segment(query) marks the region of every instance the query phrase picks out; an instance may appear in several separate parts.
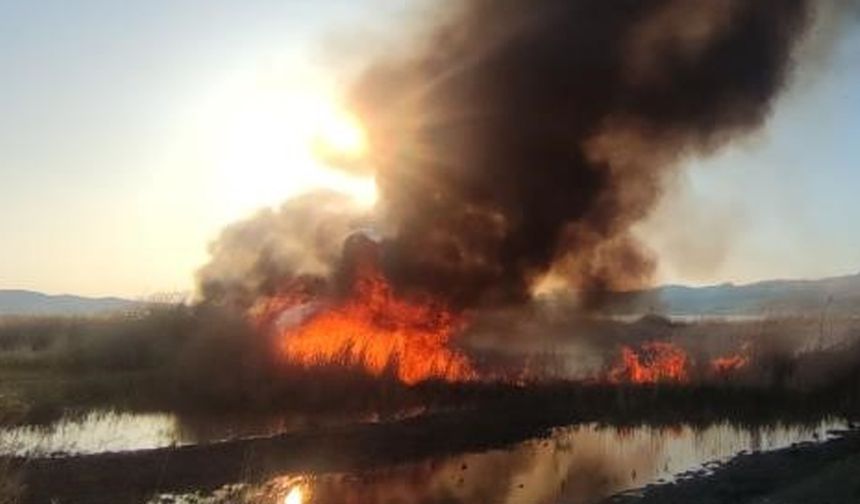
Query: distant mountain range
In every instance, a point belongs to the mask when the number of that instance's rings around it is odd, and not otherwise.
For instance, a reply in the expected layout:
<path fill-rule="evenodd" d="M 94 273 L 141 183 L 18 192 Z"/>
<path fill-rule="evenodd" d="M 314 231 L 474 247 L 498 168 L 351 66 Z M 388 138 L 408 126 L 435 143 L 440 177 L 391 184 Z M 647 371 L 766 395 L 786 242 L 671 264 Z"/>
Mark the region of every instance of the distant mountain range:
<path fill-rule="evenodd" d="M 700 287 L 669 285 L 631 294 L 619 294 L 614 310 L 621 313 L 658 313 L 670 315 L 764 315 L 820 313 L 824 310 L 833 313 L 855 313 L 860 315 L 860 274 L 812 280 L 772 280 L 743 285 L 725 284 Z"/>
<path fill-rule="evenodd" d="M 727 284 L 699 287 L 669 285 L 639 292 L 613 295 L 612 312 L 622 314 L 636 314 L 657 313 L 669 315 L 774 315 L 791 313 L 800 314 L 819 313 L 824 310 L 833 313 L 855 313 L 860 315 L 860 274 L 813 280 L 774 280 L 742 285 Z M 70 295 L 51 295 L 25 290 L 0 290 L 0 315 L 41 315 L 84 316 L 131 310 L 141 307 L 145 302 L 113 297 L 94 298 Z"/>
<path fill-rule="evenodd" d="M 141 306 L 143 302 L 115 297 L 104 297 L 96 298 L 71 295 L 49 295 L 37 292 L 25 290 L 0 290 L 0 316 L 19 315 L 89 316 L 107 313 L 131 310 Z"/>

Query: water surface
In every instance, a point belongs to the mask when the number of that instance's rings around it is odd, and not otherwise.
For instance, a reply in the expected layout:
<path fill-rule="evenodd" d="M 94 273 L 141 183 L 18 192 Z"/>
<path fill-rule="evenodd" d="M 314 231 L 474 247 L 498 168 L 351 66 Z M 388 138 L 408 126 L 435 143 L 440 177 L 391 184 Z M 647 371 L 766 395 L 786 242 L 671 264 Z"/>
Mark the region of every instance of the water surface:
<path fill-rule="evenodd" d="M 779 449 L 798 442 L 825 440 L 830 430 L 844 428 L 840 421 L 826 421 L 811 425 L 778 425 L 766 427 L 748 428 L 722 423 L 701 428 L 689 426 L 662 428 L 644 426 L 622 429 L 594 424 L 585 424 L 554 429 L 549 437 L 528 440 L 509 447 L 428 459 L 364 472 L 317 474 L 286 474 L 257 485 L 232 484 L 207 497 L 229 500 L 266 503 L 300 502 L 304 504 L 355 503 L 371 504 L 424 503 L 584 504 L 597 502 L 609 496 L 660 481 L 668 481 L 693 471 L 703 471 L 742 452 Z M 191 495 L 177 496 L 159 496 L 166 502 L 195 502 Z"/>

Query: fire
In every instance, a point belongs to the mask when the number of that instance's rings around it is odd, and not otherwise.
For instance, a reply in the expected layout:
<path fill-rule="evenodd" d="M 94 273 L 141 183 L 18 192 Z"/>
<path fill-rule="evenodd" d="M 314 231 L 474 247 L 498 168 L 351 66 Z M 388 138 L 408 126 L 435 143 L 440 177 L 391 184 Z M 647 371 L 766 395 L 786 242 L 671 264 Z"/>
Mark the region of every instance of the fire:
<path fill-rule="evenodd" d="M 680 348 L 668 342 L 653 341 L 642 344 L 640 348 L 636 350 L 628 346 L 621 346 L 621 361 L 609 371 L 609 380 L 615 383 L 624 382 L 639 383 L 654 383 L 666 381 L 677 382 L 688 382 L 688 368 L 689 360 L 687 354 Z"/>
<path fill-rule="evenodd" d="M 373 375 L 381 375 L 390 365 L 402 382 L 412 384 L 433 378 L 457 381 L 469 379 L 474 374 L 467 359 L 449 348 L 448 343 L 460 323 L 459 319 L 448 311 L 430 304 L 414 304 L 395 298 L 383 277 L 362 278 L 356 287 L 354 296 L 341 305 L 314 315 L 306 323 L 283 331 L 283 347 L 289 360 L 307 367 L 328 364 L 358 365 Z"/>
<path fill-rule="evenodd" d="M 716 358 L 711 361 L 711 368 L 713 372 L 721 376 L 725 376 L 729 374 L 745 367 L 749 363 L 749 359 L 746 355 L 739 354 L 732 355 Z"/>
<path fill-rule="evenodd" d="M 448 381 L 465 381 L 475 377 L 475 371 L 466 357 L 450 347 L 451 340 L 464 323 L 464 319 L 433 300 L 420 303 L 398 298 L 373 261 L 358 262 L 353 282 L 351 294 L 343 301 L 316 311 L 298 322 L 283 324 L 283 318 L 307 304 L 300 304 L 308 297 L 293 293 L 262 301 L 262 309 L 258 308 L 253 316 L 264 325 L 274 325 L 287 360 L 307 368 L 329 365 L 356 366 L 377 377 L 390 370 L 404 383 L 412 384 L 431 379 L 440 379 Z"/>

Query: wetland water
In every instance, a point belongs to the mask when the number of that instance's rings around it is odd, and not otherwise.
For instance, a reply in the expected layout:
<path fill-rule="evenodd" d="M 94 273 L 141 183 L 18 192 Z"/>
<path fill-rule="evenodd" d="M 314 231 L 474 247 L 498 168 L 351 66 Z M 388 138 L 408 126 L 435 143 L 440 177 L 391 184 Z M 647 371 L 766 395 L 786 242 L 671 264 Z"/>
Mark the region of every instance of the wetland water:
<path fill-rule="evenodd" d="M 408 502 L 445 503 L 588 503 L 658 481 L 669 481 L 691 471 L 700 471 L 743 452 L 775 450 L 799 442 L 825 440 L 831 430 L 844 428 L 846 423 L 835 420 L 808 425 L 781 425 L 744 427 L 722 423 L 705 426 L 682 425 L 669 428 L 643 426 L 620 428 L 588 423 L 552 429 L 548 435 L 497 448 L 434 457 L 370 469 L 345 472 L 292 472 L 248 484 L 240 478 L 219 489 L 166 494 L 153 491 L 151 502 L 233 502 L 232 496 L 240 495 L 252 502 L 301 504 L 350 502 L 374 504 Z M 69 455 L 127 451 L 212 442 L 229 439 L 269 436 L 284 432 L 301 432 L 305 424 L 294 419 L 272 418 L 240 419 L 185 419 L 169 414 L 133 414 L 94 412 L 39 427 L 17 427 L 0 432 L 0 445 L 6 454 L 61 458 Z"/>
<path fill-rule="evenodd" d="M 747 429 L 721 424 L 698 429 L 687 426 L 668 429 L 638 427 L 622 430 L 590 424 L 555 429 L 548 438 L 529 440 L 507 448 L 432 459 L 364 472 L 324 474 L 288 474 L 256 486 L 226 487 L 209 496 L 219 498 L 240 492 L 254 502 L 279 503 L 283 502 L 320 503 L 461 503 L 554 504 L 595 503 L 615 494 L 660 481 L 670 481 L 688 472 L 703 471 L 742 452 L 773 450 L 799 442 L 827 439 L 829 430 L 844 427 L 840 422 L 823 422 L 813 426 L 776 426 L 768 428 Z M 188 496 L 164 495 L 168 502 L 194 502 Z"/>

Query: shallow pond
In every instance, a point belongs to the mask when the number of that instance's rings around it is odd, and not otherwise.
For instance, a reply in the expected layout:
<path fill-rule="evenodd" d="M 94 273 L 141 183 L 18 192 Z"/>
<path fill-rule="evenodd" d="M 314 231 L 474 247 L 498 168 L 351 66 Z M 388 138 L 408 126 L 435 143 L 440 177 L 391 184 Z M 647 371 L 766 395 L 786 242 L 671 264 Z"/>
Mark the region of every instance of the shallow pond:
<path fill-rule="evenodd" d="M 772 450 L 805 441 L 826 440 L 829 431 L 845 428 L 845 422 L 833 420 L 810 425 L 780 425 L 750 428 L 721 423 L 703 427 L 681 426 L 669 428 L 642 426 L 621 429 L 592 423 L 553 429 L 550 435 L 487 451 L 437 457 L 355 473 L 285 474 L 261 484 L 248 485 L 238 481 L 215 492 L 157 496 L 152 502 L 246 502 L 302 504 L 355 503 L 501 503 L 516 504 L 563 503 L 567 504 L 596 502 L 610 495 L 706 468 L 745 451 Z M 95 411 L 76 418 L 68 418 L 44 427 L 18 427 L 0 432 L 0 446 L 6 454 L 51 455 L 80 454 L 143 449 L 251 436 L 263 436 L 303 428 L 302 420 L 277 418 L 188 420 L 169 414 L 129 414 Z"/>
<path fill-rule="evenodd" d="M 136 450 L 195 444 L 242 438 L 268 436 L 310 428 L 347 423 L 343 419 L 336 417 L 305 417 L 294 415 L 206 415 L 192 416 L 163 413 L 131 413 L 97 410 L 81 415 L 68 416 L 46 425 L 27 425 L 0 429 L 0 455 L 53 456 L 73 455 Z M 349 421 L 370 421 L 372 417 L 353 417 Z"/>
<path fill-rule="evenodd" d="M 825 422 L 812 427 L 782 426 L 764 429 L 749 430 L 722 424 L 700 429 L 685 427 L 666 429 L 643 427 L 621 430 L 590 424 L 556 429 L 550 438 L 530 440 L 509 448 L 423 461 L 359 474 L 287 475 L 253 488 L 237 489 L 253 502 L 277 502 L 311 504 L 346 502 L 374 504 L 378 503 L 423 502 L 534 504 L 543 503 L 594 503 L 614 494 L 663 480 L 670 480 L 688 471 L 701 470 L 744 451 L 772 450 L 799 442 L 826 439 L 828 430 L 842 426 L 837 422 Z"/>

